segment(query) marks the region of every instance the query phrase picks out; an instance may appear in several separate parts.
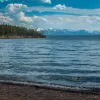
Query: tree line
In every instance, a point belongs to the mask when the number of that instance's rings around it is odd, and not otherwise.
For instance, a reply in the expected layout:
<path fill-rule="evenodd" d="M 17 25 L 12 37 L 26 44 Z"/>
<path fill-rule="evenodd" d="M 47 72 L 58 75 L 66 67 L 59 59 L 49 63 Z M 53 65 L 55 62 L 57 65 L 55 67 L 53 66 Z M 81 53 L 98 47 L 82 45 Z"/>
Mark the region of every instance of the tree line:
<path fill-rule="evenodd" d="M 16 26 L 5 24 L 0 24 L 0 36 L 9 37 L 13 37 L 14 36 L 15 37 L 16 36 L 28 38 L 30 37 L 31 38 L 43 38 L 46 36 L 44 35 L 40 32 L 34 29 L 28 29 L 24 27 L 20 26 Z"/>

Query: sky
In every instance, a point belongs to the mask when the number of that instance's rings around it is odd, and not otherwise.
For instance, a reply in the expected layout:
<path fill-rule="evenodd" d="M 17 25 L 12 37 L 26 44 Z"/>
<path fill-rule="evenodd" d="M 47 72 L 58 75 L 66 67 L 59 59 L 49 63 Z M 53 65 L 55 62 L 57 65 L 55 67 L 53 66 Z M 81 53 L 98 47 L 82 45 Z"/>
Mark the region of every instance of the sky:
<path fill-rule="evenodd" d="M 8 24 L 17 25 L 23 26 L 29 28 L 35 28 L 46 29 L 50 28 L 63 29 L 80 30 L 85 30 L 90 31 L 99 30 L 100 32 L 100 0 L 0 0 L 0 23 L 4 23 Z"/>

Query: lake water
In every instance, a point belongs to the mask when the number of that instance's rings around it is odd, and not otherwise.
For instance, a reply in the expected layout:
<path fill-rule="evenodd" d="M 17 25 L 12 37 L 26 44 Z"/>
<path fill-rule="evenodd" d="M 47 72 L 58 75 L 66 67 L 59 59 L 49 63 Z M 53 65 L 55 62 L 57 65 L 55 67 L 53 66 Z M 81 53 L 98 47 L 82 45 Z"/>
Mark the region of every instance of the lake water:
<path fill-rule="evenodd" d="M 64 40 L 63 38 L 56 38 L 34 39 L 0 39 L 0 80 L 12 81 L 29 82 L 42 82 L 48 84 L 54 84 L 71 86 L 90 87 L 95 88 L 93 87 L 100 88 L 100 40 L 98 39 L 73 39 L 69 39 L 64 36 Z"/>

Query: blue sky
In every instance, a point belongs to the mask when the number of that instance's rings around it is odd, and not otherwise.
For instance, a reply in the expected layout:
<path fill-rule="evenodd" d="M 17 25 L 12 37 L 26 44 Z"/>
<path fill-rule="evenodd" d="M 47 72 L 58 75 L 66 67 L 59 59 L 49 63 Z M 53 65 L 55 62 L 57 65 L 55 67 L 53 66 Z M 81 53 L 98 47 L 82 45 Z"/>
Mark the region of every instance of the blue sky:
<path fill-rule="evenodd" d="M 53 28 L 67 29 L 76 30 L 86 30 L 91 31 L 96 30 L 100 30 L 100 0 L 0 0 L 0 23 L 5 23 L 9 24 L 18 25 L 24 26 L 30 28 L 38 28 L 42 29 Z"/>

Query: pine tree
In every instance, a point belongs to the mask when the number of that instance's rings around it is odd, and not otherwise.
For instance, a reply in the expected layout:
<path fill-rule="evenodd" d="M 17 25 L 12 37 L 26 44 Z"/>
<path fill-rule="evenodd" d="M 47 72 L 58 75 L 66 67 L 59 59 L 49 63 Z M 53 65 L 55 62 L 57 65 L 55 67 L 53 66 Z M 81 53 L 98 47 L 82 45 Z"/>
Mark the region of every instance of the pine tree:
<path fill-rule="evenodd" d="M 13 36 L 11 37 L 16 36 L 23 37 L 30 38 L 28 37 L 35 38 L 40 38 L 38 37 L 43 38 L 46 36 L 44 35 L 40 32 L 37 31 L 33 29 L 28 29 L 24 27 L 16 26 L 9 25 L 5 24 L 0 24 L 0 36 L 9 37 Z"/>

